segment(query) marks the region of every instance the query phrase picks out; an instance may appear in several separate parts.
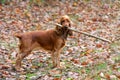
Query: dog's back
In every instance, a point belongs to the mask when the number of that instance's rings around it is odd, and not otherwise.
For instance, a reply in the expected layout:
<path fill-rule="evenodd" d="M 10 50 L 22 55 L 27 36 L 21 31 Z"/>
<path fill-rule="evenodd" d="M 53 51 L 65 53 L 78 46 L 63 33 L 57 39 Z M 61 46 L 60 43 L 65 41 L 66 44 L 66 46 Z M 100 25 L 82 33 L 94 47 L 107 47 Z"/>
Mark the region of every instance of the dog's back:
<path fill-rule="evenodd" d="M 40 31 L 35 31 L 19 34 L 14 35 L 18 38 L 19 38 L 20 42 L 20 46 L 22 46 L 22 49 L 31 48 L 33 50 L 35 48 L 40 47 L 46 50 L 52 51 L 58 48 L 58 49 L 62 48 L 65 44 L 65 40 L 60 37 L 62 36 L 57 34 L 55 29 L 50 29 L 52 30 Z"/>

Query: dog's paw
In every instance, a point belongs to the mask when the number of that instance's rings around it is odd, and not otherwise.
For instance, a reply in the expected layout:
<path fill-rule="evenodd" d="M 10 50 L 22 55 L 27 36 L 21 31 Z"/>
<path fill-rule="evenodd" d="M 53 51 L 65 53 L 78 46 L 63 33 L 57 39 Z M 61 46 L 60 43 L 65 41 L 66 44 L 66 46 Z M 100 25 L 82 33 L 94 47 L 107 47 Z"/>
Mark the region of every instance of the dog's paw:
<path fill-rule="evenodd" d="M 25 70 L 24 69 L 16 66 L 14 68 L 17 72 L 21 72 Z"/>

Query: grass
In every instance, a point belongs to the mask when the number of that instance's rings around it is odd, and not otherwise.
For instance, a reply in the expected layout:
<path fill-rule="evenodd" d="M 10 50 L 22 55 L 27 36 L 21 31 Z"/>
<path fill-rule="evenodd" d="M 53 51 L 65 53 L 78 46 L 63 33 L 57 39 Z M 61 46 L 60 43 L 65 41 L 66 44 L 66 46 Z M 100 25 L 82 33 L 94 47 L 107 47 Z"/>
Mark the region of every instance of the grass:
<path fill-rule="evenodd" d="M 43 63 L 37 63 L 36 66 L 42 67 L 43 65 Z"/>
<path fill-rule="evenodd" d="M 65 80 L 74 80 L 72 78 L 68 78 Z"/>
<path fill-rule="evenodd" d="M 8 43 L 4 41 L 0 41 L 0 46 L 2 46 L 6 49 L 9 49 L 9 44 Z"/>
<path fill-rule="evenodd" d="M 27 73 L 26 76 L 26 80 L 31 80 L 31 76 L 32 77 L 37 75 L 33 73 Z"/>
<path fill-rule="evenodd" d="M 90 68 L 86 68 L 85 71 L 88 75 L 91 71 L 91 69 Z"/>
<path fill-rule="evenodd" d="M 96 66 L 96 70 L 100 71 L 100 70 L 108 68 L 107 67 L 107 63 L 101 63 Z"/>
<path fill-rule="evenodd" d="M 111 59 L 115 61 L 115 62 L 119 62 L 120 60 L 120 55 L 116 56 Z"/>
<path fill-rule="evenodd" d="M 0 3 L 3 4 L 7 1 L 5 0 L 0 0 Z"/>
<path fill-rule="evenodd" d="M 60 78 L 61 76 L 61 74 L 55 74 L 54 77 L 56 78 Z"/>
<path fill-rule="evenodd" d="M 93 79 L 97 80 L 101 80 L 101 77 L 98 75 Z"/>

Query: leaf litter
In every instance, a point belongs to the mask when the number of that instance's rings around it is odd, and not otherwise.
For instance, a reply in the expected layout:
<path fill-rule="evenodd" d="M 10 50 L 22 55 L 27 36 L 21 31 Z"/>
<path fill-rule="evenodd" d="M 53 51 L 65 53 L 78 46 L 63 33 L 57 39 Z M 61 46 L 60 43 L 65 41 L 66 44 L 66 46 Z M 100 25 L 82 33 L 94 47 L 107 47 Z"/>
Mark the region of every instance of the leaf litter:
<path fill-rule="evenodd" d="M 104 1 L 105 0 L 98 1 L 94 0 L 70 1 L 59 1 L 29 0 L 10 0 L 12 1 L 3 0 L 4 2 L 0 6 L 0 61 L 0 80 L 17 80 L 15 79 L 22 80 L 99 80 L 103 79 L 108 80 L 119 80 L 120 78 L 120 46 L 119 34 L 120 28 L 120 1 L 118 0 L 113 0 L 115 1 L 110 0 Z M 57 22 L 61 15 L 66 15 L 66 14 L 71 17 L 72 23 L 72 27 L 73 27 L 81 31 L 83 31 L 111 40 L 113 42 L 110 44 L 106 43 L 94 38 L 86 36 L 82 34 L 74 33 L 74 36 L 68 38 L 68 41 L 65 48 L 63 50 L 61 54 L 61 64 L 63 67 L 63 69 L 52 69 L 52 62 L 50 56 L 50 54 L 45 54 L 48 52 L 34 51 L 33 54 L 24 59 L 22 64 L 26 71 L 22 72 L 17 72 L 12 69 L 15 64 L 16 55 L 19 51 L 17 46 L 19 42 L 14 36 L 15 33 L 32 31 L 42 29 L 42 30 L 47 29 L 54 28 L 55 25 L 53 23 Z"/>

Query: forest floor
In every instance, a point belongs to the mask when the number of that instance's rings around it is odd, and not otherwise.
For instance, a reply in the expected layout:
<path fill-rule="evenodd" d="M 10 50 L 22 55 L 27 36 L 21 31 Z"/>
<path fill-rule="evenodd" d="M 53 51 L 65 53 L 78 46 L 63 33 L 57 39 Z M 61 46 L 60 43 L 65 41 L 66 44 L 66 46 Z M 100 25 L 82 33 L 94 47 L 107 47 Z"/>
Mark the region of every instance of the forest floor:
<path fill-rule="evenodd" d="M 73 0 L 68 1 L 66 0 L 56 1 L 35 0 L 12 0 L 4 3 L 0 5 L 0 80 L 120 80 L 120 0 L 79 0 L 81 1 Z M 15 71 L 13 67 L 14 67 L 16 58 L 16 54 L 19 52 L 18 48 L 19 40 L 15 37 L 14 36 L 15 33 L 18 33 L 39 30 L 43 30 L 48 29 L 55 28 L 55 24 L 59 19 L 59 18 L 64 15 L 68 15 L 72 21 L 72 27 L 80 31 L 83 31 L 93 35 L 95 35 L 113 41 L 110 43 L 106 42 L 78 33 L 74 32 L 73 36 L 68 38 L 66 46 L 64 48 L 61 53 L 60 63 L 63 68 L 64 69 L 52 69 L 52 63 L 51 59 L 50 54 L 45 54 L 48 52 L 42 52 L 41 50 L 31 52 L 33 53 L 23 60 L 22 65 L 24 69 L 24 71 L 20 72 Z"/>

